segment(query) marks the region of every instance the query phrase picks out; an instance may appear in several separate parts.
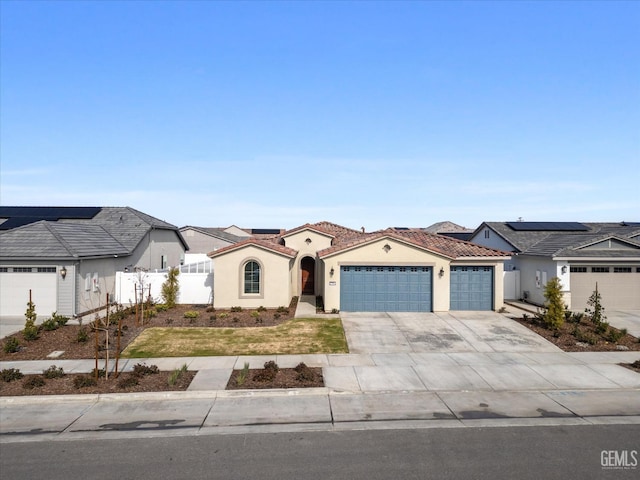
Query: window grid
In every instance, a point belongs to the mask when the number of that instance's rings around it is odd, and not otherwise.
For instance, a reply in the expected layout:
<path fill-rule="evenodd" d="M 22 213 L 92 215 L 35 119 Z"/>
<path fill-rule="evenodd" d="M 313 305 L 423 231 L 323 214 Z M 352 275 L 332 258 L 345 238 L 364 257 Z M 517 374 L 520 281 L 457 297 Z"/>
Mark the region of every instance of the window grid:
<path fill-rule="evenodd" d="M 253 261 L 249 261 L 245 266 L 244 271 L 244 294 L 260 294 L 260 266 L 257 262 Z"/>

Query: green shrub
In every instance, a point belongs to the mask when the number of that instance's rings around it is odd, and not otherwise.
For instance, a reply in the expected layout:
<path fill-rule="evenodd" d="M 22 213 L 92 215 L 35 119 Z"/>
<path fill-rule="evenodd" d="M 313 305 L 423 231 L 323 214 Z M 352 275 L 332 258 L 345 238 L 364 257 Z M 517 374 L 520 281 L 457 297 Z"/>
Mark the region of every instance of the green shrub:
<path fill-rule="evenodd" d="M 172 308 L 176 306 L 177 298 L 180 289 L 179 284 L 178 278 L 180 271 L 178 267 L 173 267 L 169 269 L 166 277 L 166 281 L 162 284 L 161 289 L 161 295 L 167 307 Z"/>
<path fill-rule="evenodd" d="M 280 318 L 280 314 L 278 313 L 274 313 L 273 318 L 275 319 L 273 320 L 278 320 Z"/>
<path fill-rule="evenodd" d="M 288 314 L 289 312 L 289 311 L 286 307 L 282 306 L 279 306 L 276 311 L 277 313 L 284 314 Z"/>
<path fill-rule="evenodd" d="M 20 344 L 17 338 L 15 337 L 8 337 L 4 343 L 3 347 L 3 351 L 6 353 L 14 353 L 19 351 L 20 349 Z"/>
<path fill-rule="evenodd" d="M 199 317 L 199 312 L 193 310 L 189 310 L 184 312 L 184 318 L 193 319 L 195 319 Z"/>
<path fill-rule="evenodd" d="M 232 312 L 240 312 L 242 311 L 242 307 L 240 306 L 232 306 L 230 310 Z"/>
<path fill-rule="evenodd" d="M 58 329 L 59 327 L 57 321 L 52 318 L 51 318 L 44 320 L 42 323 L 42 328 L 46 331 L 53 331 Z"/>
<path fill-rule="evenodd" d="M 598 325 L 605 321 L 607 317 L 604 314 L 605 307 L 602 304 L 602 297 L 598 290 L 598 284 L 596 283 L 594 291 L 590 297 L 587 302 L 587 308 L 585 309 L 585 313 L 595 325 Z"/>
<path fill-rule="evenodd" d="M 144 318 L 147 319 L 155 318 L 157 315 L 157 311 L 155 307 L 151 308 L 149 308 L 144 310 Z"/>
<path fill-rule="evenodd" d="M 51 320 L 52 318 L 58 325 L 60 327 L 66 326 L 69 320 L 69 317 L 57 314 L 57 312 L 53 312 L 51 316 Z"/>
<path fill-rule="evenodd" d="M 44 378 L 40 376 L 33 375 L 24 380 L 22 384 L 23 388 L 28 389 L 32 389 L 44 386 L 46 382 Z"/>
<path fill-rule="evenodd" d="M 89 334 L 88 333 L 86 328 L 82 327 L 78 330 L 76 340 L 79 343 L 84 343 L 88 341 Z"/>
<path fill-rule="evenodd" d="M 606 334 L 609 328 L 609 323 L 605 321 L 600 321 L 596 326 L 595 330 L 597 334 L 604 335 Z"/>
<path fill-rule="evenodd" d="M 264 307 L 264 306 L 260 306 L 257 308 L 257 312 L 264 312 L 268 310 Z"/>
<path fill-rule="evenodd" d="M 158 312 L 163 312 L 168 311 L 170 307 L 168 305 L 164 304 L 159 304 L 155 307 Z"/>
<path fill-rule="evenodd" d="M 97 373 L 98 378 L 102 378 L 106 377 L 106 373 L 105 369 L 99 369 L 98 368 Z M 92 378 L 95 378 L 96 374 L 96 369 L 94 368 L 91 373 Z"/>
<path fill-rule="evenodd" d="M 610 328 L 608 333 L 607 338 L 610 342 L 615 343 L 619 342 L 622 338 L 626 336 L 626 329 L 620 330 L 614 328 Z"/>
<path fill-rule="evenodd" d="M 26 320 L 25 323 L 25 327 L 23 331 L 23 335 L 26 340 L 30 341 L 35 340 L 38 336 L 38 328 L 36 325 L 37 314 L 35 310 L 35 305 L 31 300 L 27 304 L 27 309 L 25 313 Z"/>
<path fill-rule="evenodd" d="M 55 365 L 51 365 L 48 369 L 44 370 L 43 373 L 44 378 L 51 379 L 64 377 L 64 371 L 62 367 L 56 367 Z"/>
<path fill-rule="evenodd" d="M 221 319 L 225 319 L 229 317 L 229 314 L 225 312 L 224 312 L 217 314 L 217 318 Z"/>
<path fill-rule="evenodd" d="M 562 292 L 562 286 L 559 277 L 555 277 L 547 282 L 544 289 L 545 305 L 546 309 L 543 315 L 543 320 L 547 328 L 556 330 L 563 325 L 565 318 L 565 309 Z"/>
<path fill-rule="evenodd" d="M 74 378 L 74 388 L 78 389 L 95 386 L 97 385 L 97 382 L 93 376 L 85 375 L 80 375 Z"/>
<path fill-rule="evenodd" d="M 5 369 L 0 371 L 0 380 L 5 382 L 9 382 L 21 379 L 24 375 L 20 371 L 19 369 L 13 368 Z"/>

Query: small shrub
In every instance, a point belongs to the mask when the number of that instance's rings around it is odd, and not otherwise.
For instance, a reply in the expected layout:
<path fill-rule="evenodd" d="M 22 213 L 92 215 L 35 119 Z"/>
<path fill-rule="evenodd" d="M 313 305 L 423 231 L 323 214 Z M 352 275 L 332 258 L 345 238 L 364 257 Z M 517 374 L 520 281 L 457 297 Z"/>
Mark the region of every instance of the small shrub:
<path fill-rule="evenodd" d="M 277 313 L 284 314 L 288 314 L 289 312 L 289 311 L 286 307 L 282 306 L 279 306 L 276 311 Z"/>
<path fill-rule="evenodd" d="M 78 389 L 95 386 L 97 385 L 97 383 L 94 377 L 87 375 L 80 375 L 76 377 L 75 376 L 73 384 L 76 389 Z"/>
<path fill-rule="evenodd" d="M 159 373 L 159 369 L 156 365 L 152 365 L 148 366 L 142 362 L 138 364 L 134 365 L 132 372 L 134 376 L 140 377 Z"/>
<path fill-rule="evenodd" d="M 174 320 L 171 318 L 167 318 L 166 320 L 166 324 L 170 325 L 172 324 Z"/>
<path fill-rule="evenodd" d="M 117 384 L 118 388 L 120 388 L 124 389 L 136 386 L 139 384 L 139 379 L 137 376 L 133 375 L 127 375 L 129 376 L 124 376 L 119 379 Z"/>
<path fill-rule="evenodd" d="M 301 362 L 294 369 L 297 373 L 296 380 L 303 381 L 314 381 L 316 376 L 312 369 L 308 367 L 305 363 Z"/>
<path fill-rule="evenodd" d="M 23 331 L 23 335 L 26 340 L 30 341 L 35 340 L 38 336 L 38 328 L 35 323 L 37 318 L 37 314 L 35 309 L 35 305 L 31 300 L 27 304 L 27 309 L 25 313 L 26 320 L 25 323 L 25 327 Z"/>
<path fill-rule="evenodd" d="M 154 308 L 151 308 L 144 310 L 144 318 L 147 319 L 155 318 L 157 316 L 157 312 L 156 307 L 152 307 Z"/>
<path fill-rule="evenodd" d="M 232 321 L 235 323 L 238 323 L 239 322 L 239 318 L 237 317 L 233 317 Z"/>
<path fill-rule="evenodd" d="M 53 312 L 51 317 L 58 325 L 60 327 L 66 326 L 69 320 L 69 317 L 57 314 L 57 312 Z"/>
<path fill-rule="evenodd" d="M 264 307 L 264 306 L 260 306 L 257 308 L 257 312 L 264 312 L 268 310 Z"/>
<path fill-rule="evenodd" d="M 230 310 L 232 312 L 237 313 L 235 312 L 240 312 L 242 311 L 242 307 L 240 306 L 232 306 Z"/>
<path fill-rule="evenodd" d="M 180 274 L 180 269 L 176 267 L 171 267 L 167 273 L 166 280 L 161 287 L 161 294 L 164 301 L 166 305 L 170 308 L 172 308 L 176 306 L 177 299 L 180 288 L 178 278 Z"/>
<path fill-rule="evenodd" d="M 543 315 L 543 320 L 548 329 L 556 330 L 562 326 L 564 322 L 566 309 L 563 301 L 562 286 L 559 277 L 555 277 L 548 281 L 544 288 L 545 306 L 545 311 Z"/>
<path fill-rule="evenodd" d="M 580 312 L 576 312 L 572 314 L 572 320 L 576 323 L 581 323 L 584 317 L 584 314 Z"/>
<path fill-rule="evenodd" d="M 56 330 L 60 327 L 59 326 L 56 320 L 52 318 L 51 318 L 44 320 L 42 323 L 42 328 L 46 331 L 52 331 Z"/>
<path fill-rule="evenodd" d="M 105 369 L 99 369 L 98 368 L 97 373 L 98 378 L 104 378 L 106 377 L 106 373 Z M 95 378 L 96 374 L 96 369 L 94 368 L 91 373 L 92 378 Z"/>
<path fill-rule="evenodd" d="M 254 318 L 258 318 L 260 316 L 260 312 L 258 311 L 252 311 L 250 314 L 251 317 Z"/>
<path fill-rule="evenodd" d="M 20 349 L 20 344 L 17 338 L 15 337 L 9 337 L 4 343 L 3 347 L 3 351 L 6 353 L 14 353 L 19 351 Z"/>
<path fill-rule="evenodd" d="M 248 377 L 250 364 L 248 363 L 250 362 L 245 362 L 242 370 L 240 370 L 238 374 L 236 379 L 237 385 L 243 385 Z"/>
<path fill-rule="evenodd" d="M 5 382 L 9 382 L 21 379 L 24 376 L 20 370 L 15 368 L 8 369 L 4 369 L 0 371 L 0 380 Z"/>
<path fill-rule="evenodd" d="M 576 340 L 581 342 L 590 344 L 591 345 L 596 345 L 598 341 L 597 337 L 592 334 L 587 332 L 583 332 L 582 330 L 578 330 L 577 334 L 576 335 Z"/>
<path fill-rule="evenodd" d="M 169 306 L 165 304 L 159 304 L 155 306 L 155 307 L 158 312 L 164 312 L 169 310 Z"/>
<path fill-rule="evenodd" d="M 76 341 L 79 343 L 84 343 L 88 341 L 89 334 L 88 333 L 86 328 L 82 327 L 78 330 Z"/>
<path fill-rule="evenodd" d="M 225 319 L 229 317 L 229 314 L 225 312 L 223 312 L 217 315 L 219 316 L 216 316 L 220 319 Z"/>
<path fill-rule="evenodd" d="M 615 343 L 619 342 L 625 335 L 626 337 L 626 331 L 618 330 L 614 328 L 610 328 L 608 333 L 607 338 L 610 342 Z"/>
<path fill-rule="evenodd" d="M 596 326 L 596 330 L 595 328 L 596 333 L 602 335 L 606 335 L 607 332 L 609 328 L 609 323 L 605 321 L 600 321 Z"/>
<path fill-rule="evenodd" d="M 334 307 L 331 311 L 332 314 L 338 314 L 339 312 L 339 310 L 335 308 Z"/>
<path fill-rule="evenodd" d="M 44 378 L 40 376 L 33 375 L 24 380 L 22 384 L 23 388 L 28 389 L 32 389 L 44 386 L 46 382 Z"/>
<path fill-rule="evenodd" d="M 273 320 L 278 320 L 280 318 L 280 314 L 278 313 L 274 313 L 273 318 L 275 319 Z"/>
<path fill-rule="evenodd" d="M 194 310 L 184 311 L 184 318 L 193 319 L 195 319 L 199 317 L 199 312 L 198 312 Z"/>
<path fill-rule="evenodd" d="M 209 322 L 210 324 L 214 324 L 216 320 L 216 316 L 215 315 L 211 315 L 209 318 Z"/>
<path fill-rule="evenodd" d="M 275 378 L 279 370 L 279 368 L 275 361 L 269 361 L 264 363 L 264 369 L 259 371 L 254 374 L 253 378 L 255 381 L 264 382 L 273 381 Z"/>
<path fill-rule="evenodd" d="M 44 370 L 43 373 L 44 378 L 51 379 L 64 377 L 64 371 L 62 367 L 56 367 L 55 365 L 51 365 L 48 369 Z"/>
<path fill-rule="evenodd" d="M 598 285 L 596 281 L 595 290 L 589 298 L 587 302 L 587 308 L 585 309 L 585 313 L 595 325 L 598 325 L 606 320 L 606 316 L 604 313 L 605 308 L 602 304 L 602 297 L 598 290 Z"/>
<path fill-rule="evenodd" d="M 523 321 L 528 322 L 529 320 L 529 315 L 525 313 L 522 316 Z"/>

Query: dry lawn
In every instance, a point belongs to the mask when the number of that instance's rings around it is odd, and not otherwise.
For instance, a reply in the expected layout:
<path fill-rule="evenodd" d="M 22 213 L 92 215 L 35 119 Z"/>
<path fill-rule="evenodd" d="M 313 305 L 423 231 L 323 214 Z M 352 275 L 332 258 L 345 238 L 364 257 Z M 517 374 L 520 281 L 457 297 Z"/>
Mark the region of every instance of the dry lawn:
<path fill-rule="evenodd" d="M 340 319 L 294 319 L 276 326 L 244 328 L 189 327 L 147 328 L 123 351 L 122 356 L 130 358 L 177 357 L 188 356 L 224 356 L 247 355 L 287 354 L 340 353 L 348 353 L 348 347 Z"/>

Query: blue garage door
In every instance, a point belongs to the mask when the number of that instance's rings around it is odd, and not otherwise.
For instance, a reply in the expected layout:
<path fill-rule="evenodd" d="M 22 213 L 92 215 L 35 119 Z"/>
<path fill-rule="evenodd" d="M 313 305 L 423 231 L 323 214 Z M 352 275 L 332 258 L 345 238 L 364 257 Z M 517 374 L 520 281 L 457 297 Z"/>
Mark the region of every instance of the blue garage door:
<path fill-rule="evenodd" d="M 340 280 L 340 303 L 342 311 L 387 312 L 411 312 L 432 311 L 432 306 L 431 294 L 432 290 L 432 271 L 431 267 L 415 266 L 342 266 Z"/>
<path fill-rule="evenodd" d="M 451 273 L 450 304 L 450 310 L 493 310 L 493 267 L 463 266 L 451 266 Z"/>

